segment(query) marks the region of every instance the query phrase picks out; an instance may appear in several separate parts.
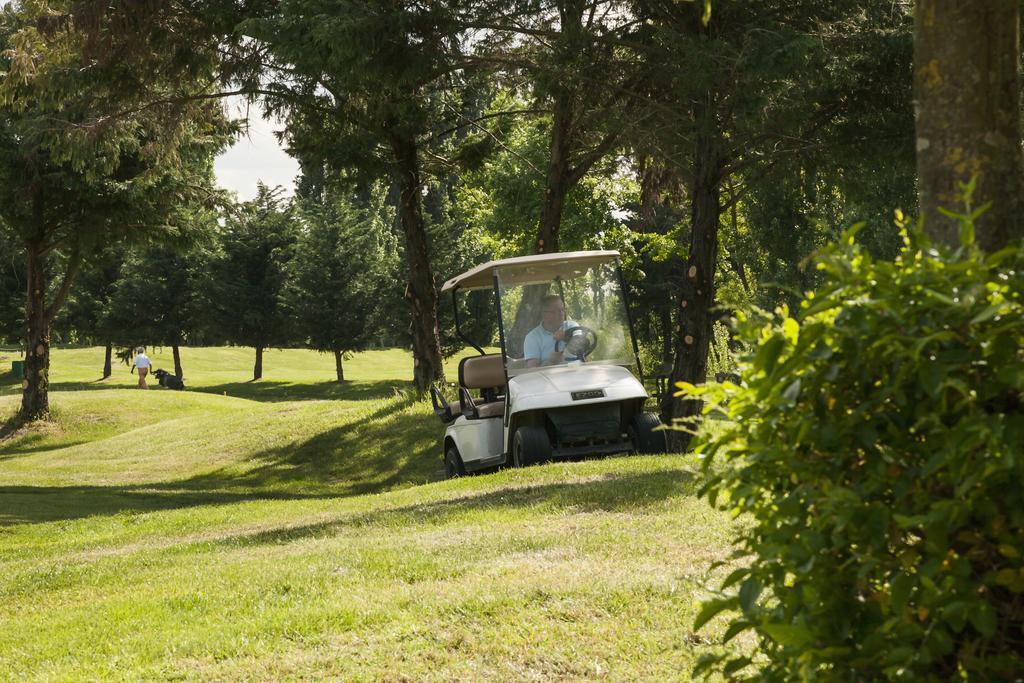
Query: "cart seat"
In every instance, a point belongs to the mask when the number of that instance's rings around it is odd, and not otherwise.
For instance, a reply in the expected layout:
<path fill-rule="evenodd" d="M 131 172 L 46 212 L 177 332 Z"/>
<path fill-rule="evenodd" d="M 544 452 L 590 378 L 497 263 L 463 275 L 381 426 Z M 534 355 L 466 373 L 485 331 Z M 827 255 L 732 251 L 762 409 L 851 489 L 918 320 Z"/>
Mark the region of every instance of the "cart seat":
<path fill-rule="evenodd" d="M 488 418 L 495 417 L 500 418 L 504 416 L 505 400 L 499 400 L 491 402 L 476 405 L 477 411 L 477 417 L 482 418 Z"/>
<path fill-rule="evenodd" d="M 459 365 L 459 382 L 461 386 L 473 390 L 491 390 L 496 394 L 503 393 L 506 381 L 504 365 L 500 354 L 487 354 L 478 356 L 473 356 L 462 359 Z"/>
<path fill-rule="evenodd" d="M 459 384 L 469 393 L 473 390 L 480 390 L 480 400 L 471 399 L 473 406 L 470 411 L 475 418 L 503 417 L 504 413 L 504 392 L 506 381 L 504 364 L 500 354 L 487 354 L 464 358 L 459 365 Z M 465 415 L 467 406 L 463 406 L 463 413 Z"/>

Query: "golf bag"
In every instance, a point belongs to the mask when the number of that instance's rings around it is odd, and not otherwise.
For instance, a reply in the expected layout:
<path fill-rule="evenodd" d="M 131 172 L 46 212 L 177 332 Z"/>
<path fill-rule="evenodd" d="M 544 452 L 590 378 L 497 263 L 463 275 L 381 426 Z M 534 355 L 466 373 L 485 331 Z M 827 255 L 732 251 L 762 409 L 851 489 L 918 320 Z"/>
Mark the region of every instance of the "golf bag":
<path fill-rule="evenodd" d="M 172 374 L 162 369 L 156 369 L 153 374 L 158 380 L 160 386 L 175 390 L 183 390 L 185 387 L 183 378 Z"/>

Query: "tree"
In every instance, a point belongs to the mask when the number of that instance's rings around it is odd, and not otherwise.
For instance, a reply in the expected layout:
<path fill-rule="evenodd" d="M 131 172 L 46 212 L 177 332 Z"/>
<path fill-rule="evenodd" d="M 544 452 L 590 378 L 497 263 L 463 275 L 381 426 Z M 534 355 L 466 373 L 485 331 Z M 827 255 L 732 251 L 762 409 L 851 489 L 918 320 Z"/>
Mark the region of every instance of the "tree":
<path fill-rule="evenodd" d="M 171 347 L 175 375 L 183 376 L 180 347 L 186 343 L 200 318 L 201 297 L 197 289 L 202 276 L 196 272 L 194 255 L 187 250 L 171 245 L 154 245 L 134 252 L 125 259 L 119 278 L 115 283 L 111 304 L 111 316 L 119 333 L 117 338 L 131 345 L 166 345 Z"/>
<path fill-rule="evenodd" d="M 670 382 L 704 383 L 714 330 L 721 215 L 761 183 L 770 182 L 773 169 L 788 159 L 851 142 L 838 134 L 847 119 L 867 120 L 883 111 L 891 124 L 895 107 L 906 100 L 887 101 L 876 93 L 889 87 L 887 80 L 864 68 L 872 62 L 863 57 L 879 44 L 909 39 L 906 9 L 890 3 L 759 2 L 716 5 L 709 21 L 700 5 L 648 0 L 636 3 L 637 14 L 645 19 L 629 42 L 655 63 L 648 71 L 655 76 L 640 92 L 655 113 L 634 138 L 640 148 L 656 151 L 661 159 L 680 170 L 689 195 L 689 226 L 679 233 L 685 258 L 676 262 L 677 297 Z M 663 399 L 662 412 L 666 420 L 697 418 L 701 407 L 698 401 L 676 399 L 670 394 Z M 688 437 L 683 432 L 676 433 L 674 447 L 685 447 Z M 874 96 L 855 100 L 851 93 L 874 92 Z M 892 75 L 902 84 L 899 70 Z"/>
<path fill-rule="evenodd" d="M 209 311 L 210 321 L 219 336 L 234 344 L 252 346 L 255 350 L 253 381 L 261 379 L 263 372 L 263 353 L 266 348 L 283 345 L 296 340 L 293 322 L 284 305 L 283 296 L 287 270 L 293 255 L 298 232 L 294 204 L 280 200 L 281 188 L 271 189 L 259 184 L 257 197 L 238 206 L 237 210 L 226 216 L 218 250 L 209 265 L 209 278 L 203 288 L 207 295 L 204 307 Z"/>
<path fill-rule="evenodd" d="M 963 202 L 960 186 L 976 178 L 975 198 L 977 205 L 989 204 L 989 210 L 976 221 L 977 238 L 980 247 L 995 251 L 1024 234 L 1024 221 L 1021 217 L 1022 176 L 1019 85 L 1020 69 L 1020 3 L 1015 0 L 996 0 L 992 2 L 942 2 L 935 0 L 916 0 L 914 16 L 914 84 L 920 209 L 926 231 L 938 242 L 953 247 L 960 245 L 957 220 L 943 215 L 941 209 L 960 210 Z"/>
<path fill-rule="evenodd" d="M 19 245 L 0 228 L 0 343 L 13 343 L 24 336 L 24 304 L 26 293 L 26 286 L 22 265 L 24 261 Z"/>
<path fill-rule="evenodd" d="M 122 268 L 124 264 L 124 253 L 120 248 L 105 248 L 93 258 L 90 267 L 84 269 L 73 285 L 65 313 L 54 326 L 59 327 L 67 326 L 79 342 L 89 341 L 103 345 L 105 349 L 102 379 L 112 376 L 113 345 L 124 340 L 126 330 L 112 310 L 112 302 L 118 281 L 122 276 Z"/>
<path fill-rule="evenodd" d="M 387 314 L 385 289 L 392 286 L 398 274 L 397 248 L 388 229 L 387 214 L 379 191 L 368 206 L 360 211 L 344 193 L 328 192 L 322 202 L 308 199 L 299 203 L 305 229 L 296 244 L 294 257 L 291 261 L 285 293 L 288 308 L 296 319 L 299 333 L 314 350 L 333 353 L 338 383 L 345 382 L 343 360 L 346 354 L 365 348 L 374 338 Z"/>
<path fill-rule="evenodd" d="M 521 2 L 514 0 L 491 8 L 486 2 L 471 5 L 462 20 L 467 27 L 485 31 L 489 38 L 480 41 L 476 59 L 495 66 L 511 81 L 527 77 L 535 107 L 522 113 L 544 114 L 547 135 L 539 216 L 532 249 L 534 253 L 562 251 L 560 228 L 569 195 L 582 179 L 622 142 L 624 130 L 635 122 L 634 100 L 630 95 L 642 77 L 643 62 L 635 59 L 616 42 L 631 31 L 635 18 L 627 3 L 617 0 L 586 2 L 582 0 L 552 0 Z"/>
<path fill-rule="evenodd" d="M 114 234 L 132 240 L 147 235 L 155 239 L 189 230 L 178 210 L 184 197 L 209 194 L 206 187 L 198 187 L 181 171 L 186 160 L 214 154 L 225 142 L 227 130 L 221 110 L 199 94 L 207 85 L 202 77 L 211 52 L 200 52 L 202 59 L 182 59 L 180 54 L 153 53 L 149 45 L 120 59 L 115 40 L 95 41 L 78 27 L 94 24 L 107 38 L 121 34 L 103 31 L 126 18 L 86 4 L 23 1 L 0 10 L 0 227 L 23 248 L 26 261 L 26 359 L 20 418 L 33 420 L 48 415 L 50 326 L 62 309 L 79 270 Z M 149 55 L 151 69 L 127 73 L 122 70 L 140 54 Z M 168 69 L 156 68 L 163 58 Z"/>
<path fill-rule="evenodd" d="M 270 82 L 260 88 L 270 111 L 286 117 L 288 149 L 299 159 L 321 162 L 335 174 L 360 179 L 363 183 L 386 178 L 399 188 L 398 215 L 403 234 L 408 277 L 405 293 L 411 312 L 415 386 L 422 392 L 444 375 L 438 325 L 437 285 L 430 263 L 430 248 L 421 202 L 431 139 L 446 129 L 442 95 L 458 77 L 459 69 L 452 57 L 459 52 L 460 38 L 448 1 L 423 4 L 357 1 L 340 4 L 316 0 L 293 0 L 282 2 L 274 16 L 246 21 L 241 30 L 267 46 L 272 63 L 262 72 Z"/>

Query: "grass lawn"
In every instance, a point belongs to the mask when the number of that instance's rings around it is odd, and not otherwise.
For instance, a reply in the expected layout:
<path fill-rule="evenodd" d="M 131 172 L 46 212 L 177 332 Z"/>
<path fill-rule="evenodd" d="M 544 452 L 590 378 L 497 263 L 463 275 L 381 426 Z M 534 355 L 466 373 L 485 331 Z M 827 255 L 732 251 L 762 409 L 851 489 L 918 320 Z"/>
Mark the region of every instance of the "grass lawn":
<path fill-rule="evenodd" d="M 249 383 L 253 355 L 246 349 L 184 349 L 187 392 L 128 390 L 134 378 L 123 371 L 109 381 L 95 382 L 103 357 L 100 349 L 57 350 L 53 357 L 53 420 L 0 442 L 0 679 L 146 679 L 547 680 L 551 679 L 686 680 L 695 658 L 712 646 L 714 627 L 695 635 L 690 629 L 710 563 L 727 555 L 731 521 L 694 497 L 696 464 L 688 456 L 624 457 L 549 465 L 439 482 L 441 426 L 425 404 L 398 393 L 411 373 L 410 356 L 397 350 L 361 353 L 347 363 L 348 385 L 333 384 L 333 358 L 304 351 L 268 352 L 264 381 Z M 0 421 L 15 411 L 18 388 L 5 377 L 0 396 Z M 153 354 L 157 366 L 170 366 L 169 359 Z"/>

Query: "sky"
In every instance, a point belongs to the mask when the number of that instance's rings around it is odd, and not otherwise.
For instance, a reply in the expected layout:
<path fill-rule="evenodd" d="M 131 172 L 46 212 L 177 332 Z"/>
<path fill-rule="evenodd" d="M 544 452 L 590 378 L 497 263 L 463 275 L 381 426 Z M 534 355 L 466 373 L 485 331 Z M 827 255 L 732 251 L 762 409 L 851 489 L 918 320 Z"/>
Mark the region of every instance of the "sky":
<path fill-rule="evenodd" d="M 257 183 L 261 181 L 269 187 L 282 186 L 288 196 L 294 193 L 294 181 L 299 172 L 298 163 L 285 152 L 278 143 L 273 133 L 284 126 L 280 123 L 263 119 L 257 106 L 249 108 L 249 126 L 248 135 L 244 135 L 231 147 L 215 160 L 215 170 L 218 186 L 237 193 L 239 200 L 246 201 L 255 198 Z M 229 104 L 229 115 L 233 117 L 244 116 L 245 111 L 237 101 Z"/>

